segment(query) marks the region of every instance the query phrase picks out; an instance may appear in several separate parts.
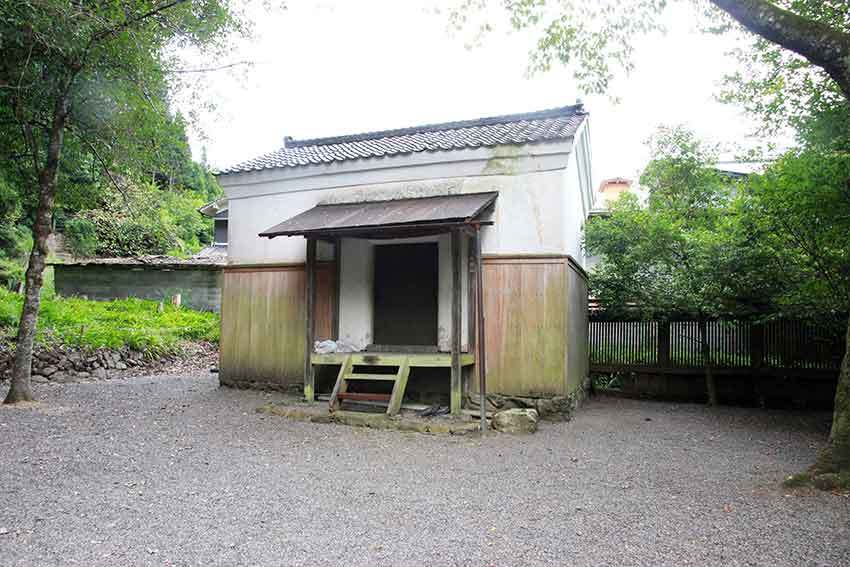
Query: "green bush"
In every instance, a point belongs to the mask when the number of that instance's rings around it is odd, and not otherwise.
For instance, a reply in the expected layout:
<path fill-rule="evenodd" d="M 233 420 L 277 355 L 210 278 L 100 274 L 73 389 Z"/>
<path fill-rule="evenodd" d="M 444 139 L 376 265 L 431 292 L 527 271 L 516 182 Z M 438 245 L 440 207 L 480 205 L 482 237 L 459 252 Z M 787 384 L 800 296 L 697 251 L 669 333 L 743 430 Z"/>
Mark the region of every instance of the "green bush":
<path fill-rule="evenodd" d="M 0 283 L 7 288 L 13 290 L 17 289 L 21 282 L 23 281 L 25 273 L 25 267 L 21 261 L 2 258 L 0 258 Z"/>
<path fill-rule="evenodd" d="M 65 223 L 65 232 L 76 255 L 95 255 L 103 257 L 127 257 L 165 254 L 181 256 L 191 255 L 211 241 L 212 221 L 199 213 L 197 209 L 205 203 L 203 197 L 190 190 L 165 190 L 140 184 L 129 189 L 122 199 L 111 202 L 101 207 L 83 212 Z M 83 239 L 87 247 L 85 254 L 77 253 L 76 242 Z M 91 252 L 91 240 L 95 241 L 94 252 Z"/>
<path fill-rule="evenodd" d="M 86 218 L 77 217 L 66 222 L 64 232 L 68 245 L 75 257 L 90 257 L 96 254 L 98 247 L 98 238 L 97 229 L 94 223 L 90 220 Z"/>
<path fill-rule="evenodd" d="M 170 354 L 179 351 L 181 343 L 185 341 L 202 341 L 219 342 L 219 318 L 217 314 L 198 311 L 167 305 L 160 312 L 158 302 L 135 299 L 107 301 L 97 301 L 74 298 L 42 298 L 37 340 L 43 343 L 55 343 L 92 348 L 108 347 L 117 349 L 127 347 L 154 355 Z M 22 304 L 22 297 L 18 294 L 0 288 L 0 328 L 8 338 L 14 336 Z"/>

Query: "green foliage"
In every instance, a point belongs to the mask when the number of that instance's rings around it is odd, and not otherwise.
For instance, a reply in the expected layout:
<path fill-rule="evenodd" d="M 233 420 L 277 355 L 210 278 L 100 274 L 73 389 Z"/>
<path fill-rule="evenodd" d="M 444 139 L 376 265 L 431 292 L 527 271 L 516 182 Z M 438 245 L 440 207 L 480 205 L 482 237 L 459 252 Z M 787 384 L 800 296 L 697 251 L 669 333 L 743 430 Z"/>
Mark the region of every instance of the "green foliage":
<path fill-rule="evenodd" d="M 94 227 L 96 236 L 95 241 L 95 254 L 104 257 L 123 257 L 150 254 L 164 254 L 168 247 L 169 241 L 166 234 L 159 227 L 146 225 L 124 215 L 113 213 L 107 210 L 93 210 L 85 213 L 81 220 L 90 224 Z"/>
<path fill-rule="evenodd" d="M 212 233 L 212 220 L 200 214 L 197 209 L 205 203 L 206 194 L 200 195 L 196 191 L 175 187 L 167 189 L 143 183 L 131 184 L 119 193 L 114 191 L 113 198 L 97 208 L 81 212 L 76 217 L 65 224 L 65 231 L 69 238 L 78 231 L 79 226 L 91 227 L 94 233 L 93 238 L 94 252 L 85 255 L 95 255 L 103 257 L 126 257 L 153 254 L 167 254 L 177 256 L 189 256 L 211 241 Z M 70 242 L 76 254 L 76 242 Z"/>
<path fill-rule="evenodd" d="M 70 111 L 60 167 L 59 202 L 68 203 L 72 209 L 90 202 L 115 175 L 149 173 L 165 178 L 198 176 L 186 158 L 185 125 L 181 117 L 169 113 L 170 92 L 186 87 L 198 76 L 189 77 L 180 73 L 184 63 L 179 54 L 191 51 L 194 58 L 205 57 L 212 60 L 226 55 L 230 35 L 248 33 L 236 2 L 229 0 L 201 0 L 155 3 L 144 0 L 110 0 L 98 3 L 23 0 L 3 3 L 0 9 L 0 36 L 4 55 L 0 64 L 0 84 L 16 87 L 0 89 L 0 148 L 5 162 L 0 166 L 8 180 L 22 196 L 38 187 L 33 160 L 42 168 L 45 152 L 33 153 L 33 145 L 22 132 L 29 130 L 39 145 L 46 140 L 58 100 L 67 99 Z"/>
<path fill-rule="evenodd" d="M 850 95 L 850 33 L 850 8 L 845 0 L 763 0 L 744 2 L 731 2 L 727 0 L 690 0 L 704 30 L 713 33 L 744 31 L 753 43 L 738 51 L 743 70 L 729 75 L 725 97 L 745 104 L 749 109 L 766 116 L 794 118 L 794 110 L 806 109 L 805 116 L 814 105 L 828 104 L 840 97 Z M 663 30 L 660 17 L 671 2 L 667 0 L 601 0 L 593 2 L 574 0 L 517 0 L 498 2 L 483 0 L 457 0 L 457 7 L 450 13 L 450 24 L 457 29 L 472 31 L 476 44 L 485 35 L 504 26 L 529 33 L 537 39 L 530 53 L 530 71 L 546 71 L 556 64 L 570 68 L 580 91 L 589 94 L 607 93 L 614 76 L 632 70 L 635 44 L 643 36 Z M 819 62 L 816 68 L 809 60 Z"/>
<path fill-rule="evenodd" d="M 96 254 L 98 243 L 98 238 L 95 224 L 90 220 L 86 218 L 75 218 L 66 222 L 64 232 L 69 247 L 74 255 L 78 257 L 90 257 Z"/>
<path fill-rule="evenodd" d="M 178 352 L 182 341 L 208 341 L 217 342 L 219 337 L 219 318 L 216 314 L 165 305 L 163 311 L 159 311 L 158 302 L 133 299 L 110 301 L 95 301 L 73 298 L 45 298 L 42 302 L 38 339 L 42 343 L 59 343 L 77 347 L 97 348 L 101 347 L 118 348 L 126 347 L 156 355 Z M 0 289 L 0 329 L 8 336 L 14 335 L 23 300 L 19 294 Z"/>
<path fill-rule="evenodd" d="M 538 39 L 530 54 L 532 72 L 545 72 L 557 64 L 567 66 L 572 70 L 578 87 L 585 93 L 596 94 L 606 92 L 617 71 L 628 72 L 633 68 L 632 56 L 634 38 L 661 29 L 658 19 L 659 13 L 667 6 L 667 0 L 600 0 L 595 2 L 523 0 L 502 3 L 501 10 L 490 10 L 487 0 L 463 0 L 450 16 L 451 25 L 457 29 L 466 30 L 472 28 L 475 43 L 480 42 L 483 36 L 502 26 L 506 18 L 511 29 L 531 31 Z"/>
<path fill-rule="evenodd" d="M 12 260 L 4 258 L 0 258 L 0 281 L 6 288 L 15 289 L 24 279 L 25 266 L 20 260 Z"/>
<path fill-rule="evenodd" d="M 0 166 L 0 284 L 15 289 L 23 279 L 25 258 L 31 248 L 32 242 L 29 230 L 21 224 L 23 219 L 23 207 L 18 193 L 12 184 L 8 182 Z"/>
<path fill-rule="evenodd" d="M 841 90 L 825 71 L 804 58 L 760 37 L 754 37 L 744 46 L 735 48 L 732 52 L 739 62 L 739 69 L 724 76 L 720 100 L 741 105 L 752 115 L 758 118 L 764 133 L 773 133 L 789 127 L 799 134 L 804 134 L 813 127 L 812 121 L 818 122 L 839 108 L 846 107 L 846 99 Z M 850 30 L 850 4 L 844 1 L 828 0 L 784 0 L 775 3 L 811 20 L 825 24 L 836 30 Z M 847 136 L 845 128 L 842 135 Z"/>
<path fill-rule="evenodd" d="M 850 153 L 824 152 L 817 149 L 804 149 L 790 152 L 774 163 L 763 174 L 750 176 L 743 188 L 736 212 L 749 239 L 756 242 L 772 260 L 772 264 L 787 283 L 777 297 L 777 304 L 781 310 L 798 316 L 814 312 L 822 316 L 831 313 L 841 317 L 850 310 L 850 219 Z"/>
<path fill-rule="evenodd" d="M 812 476 L 808 473 L 799 473 L 798 474 L 790 475 L 784 479 L 783 484 L 786 488 L 798 488 L 811 485 Z"/>
<path fill-rule="evenodd" d="M 748 278 L 740 272 L 742 266 L 759 264 L 760 252 L 743 240 L 732 210 L 734 183 L 710 166 L 716 160 L 713 148 L 708 148 L 685 129 L 661 129 L 653 142 L 653 158 L 641 177 L 641 186 L 650 192 L 645 206 L 633 195 L 624 195 L 613 206 L 610 216 L 591 219 L 586 226 L 585 246 L 589 255 L 601 255 L 601 261 L 592 272 L 590 280 L 591 291 L 609 311 L 640 311 L 647 317 L 666 317 L 684 315 L 699 318 L 722 316 L 747 316 L 761 309 L 767 284 L 762 278 Z"/>

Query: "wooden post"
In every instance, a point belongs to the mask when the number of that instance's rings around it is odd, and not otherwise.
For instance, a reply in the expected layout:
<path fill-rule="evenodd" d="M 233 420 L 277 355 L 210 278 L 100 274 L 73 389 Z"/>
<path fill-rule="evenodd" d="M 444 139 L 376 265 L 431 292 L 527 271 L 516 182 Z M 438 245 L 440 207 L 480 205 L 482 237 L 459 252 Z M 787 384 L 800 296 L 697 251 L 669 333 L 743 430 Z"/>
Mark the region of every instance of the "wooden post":
<path fill-rule="evenodd" d="M 659 367 L 666 369 L 670 367 L 670 322 L 665 320 L 660 322 L 659 320 L 657 329 L 658 335 L 657 337 L 658 343 L 657 363 Z"/>
<path fill-rule="evenodd" d="M 316 270 L 316 240 L 308 237 L 307 241 L 306 262 L 306 294 L 305 302 L 306 314 L 306 335 L 304 377 L 304 396 L 307 401 L 313 402 L 315 393 L 314 388 L 314 376 L 311 356 L 312 358 L 315 329 L 315 324 Z"/>
<path fill-rule="evenodd" d="M 333 301 L 332 326 L 332 335 L 335 340 L 340 340 L 340 323 L 339 319 L 340 309 L 341 287 L 341 275 L 342 271 L 341 264 L 341 255 L 342 241 L 339 237 L 334 240 L 334 251 L 335 269 L 334 278 Z"/>
<path fill-rule="evenodd" d="M 486 364 L 485 331 L 484 296 L 482 252 L 480 225 L 476 225 L 475 242 L 476 304 L 477 321 L 475 326 L 477 338 L 476 342 L 478 351 L 478 358 L 477 365 L 479 381 L 480 427 L 482 433 L 487 430 L 486 411 Z"/>
<path fill-rule="evenodd" d="M 750 326 L 750 358 L 749 365 L 752 373 L 757 373 L 764 365 L 764 324 L 757 322 L 753 322 Z"/>
<path fill-rule="evenodd" d="M 764 394 L 761 390 L 761 372 L 765 364 L 764 355 L 764 333 L 765 329 L 763 324 L 759 322 L 752 322 L 749 327 L 749 351 L 750 357 L 749 362 L 750 370 L 750 374 L 753 384 L 753 391 L 759 406 L 763 408 L 766 404 Z"/>
<path fill-rule="evenodd" d="M 451 370 L 450 411 L 453 416 L 461 414 L 462 392 L 461 343 L 462 324 L 461 301 L 462 285 L 461 272 L 462 268 L 461 261 L 461 232 L 455 228 L 451 233 L 452 294 L 451 321 Z"/>

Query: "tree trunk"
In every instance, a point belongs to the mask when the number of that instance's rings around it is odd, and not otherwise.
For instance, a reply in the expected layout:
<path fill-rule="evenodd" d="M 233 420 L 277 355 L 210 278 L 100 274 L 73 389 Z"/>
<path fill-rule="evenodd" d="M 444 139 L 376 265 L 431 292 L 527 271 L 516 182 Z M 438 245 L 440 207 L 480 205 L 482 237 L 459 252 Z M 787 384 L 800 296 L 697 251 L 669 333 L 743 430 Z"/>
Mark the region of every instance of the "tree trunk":
<path fill-rule="evenodd" d="M 705 370 L 707 401 L 708 405 L 712 406 L 716 406 L 718 402 L 715 378 L 713 371 L 713 367 L 707 335 L 707 321 L 704 319 L 698 319 L 698 325 L 700 340 L 700 345 L 703 365 Z"/>
<path fill-rule="evenodd" d="M 52 228 L 52 218 L 55 196 L 56 182 L 63 144 L 65 127 L 69 109 L 67 94 L 73 75 L 67 79 L 63 96 L 58 98 L 55 105 L 44 164 L 38 175 L 39 199 L 32 231 L 34 241 L 25 278 L 25 298 L 19 324 L 15 357 L 12 371 L 10 389 L 3 403 L 13 403 L 32 400 L 31 383 L 32 354 L 36 331 L 44 269 L 48 252 L 48 241 Z M 33 147 L 33 161 L 37 165 L 37 147 Z"/>
<path fill-rule="evenodd" d="M 25 278 L 25 297 L 18 330 L 15 356 L 11 379 L 11 387 L 3 403 L 13 403 L 33 400 L 30 386 L 33 346 L 35 338 L 44 270 L 48 251 L 47 241 L 50 234 L 53 198 L 51 193 L 48 207 L 39 204 L 33 231 L 34 241 Z"/>
<path fill-rule="evenodd" d="M 846 97 L 850 100 L 850 35 L 843 30 L 831 27 L 823 23 L 802 16 L 779 6 L 771 0 L 709 0 L 716 6 L 727 13 L 751 32 L 799 55 L 825 70 L 838 85 Z"/>
<path fill-rule="evenodd" d="M 833 421 L 827 446 L 822 449 L 815 464 L 812 468 L 812 472 L 816 473 L 839 472 L 850 471 L 850 321 L 848 319 L 845 344 L 846 349 L 839 375 L 834 405 Z"/>

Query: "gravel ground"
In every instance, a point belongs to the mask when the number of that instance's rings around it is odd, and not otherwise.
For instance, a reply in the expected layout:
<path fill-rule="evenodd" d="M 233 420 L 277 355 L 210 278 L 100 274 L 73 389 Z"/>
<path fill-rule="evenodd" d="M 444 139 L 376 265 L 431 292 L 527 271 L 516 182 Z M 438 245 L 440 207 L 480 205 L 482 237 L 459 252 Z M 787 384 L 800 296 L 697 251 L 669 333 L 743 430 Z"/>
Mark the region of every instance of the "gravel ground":
<path fill-rule="evenodd" d="M 825 437 L 826 415 L 723 408 L 712 412 L 701 406 L 605 399 L 588 402 L 570 423 L 544 423 L 535 436 L 440 437 L 297 422 L 253 412 L 276 395 L 218 388 L 215 376 L 139 377 L 98 383 L 37 386 L 42 403 L 35 407 L 0 409 L 0 565 L 477 565 L 767 565 L 771 566 L 850 565 L 850 498 L 822 493 L 787 494 L 777 486 L 785 474 L 804 469 Z"/>

